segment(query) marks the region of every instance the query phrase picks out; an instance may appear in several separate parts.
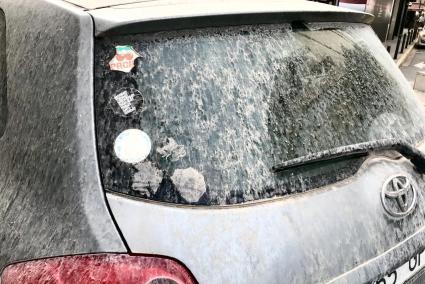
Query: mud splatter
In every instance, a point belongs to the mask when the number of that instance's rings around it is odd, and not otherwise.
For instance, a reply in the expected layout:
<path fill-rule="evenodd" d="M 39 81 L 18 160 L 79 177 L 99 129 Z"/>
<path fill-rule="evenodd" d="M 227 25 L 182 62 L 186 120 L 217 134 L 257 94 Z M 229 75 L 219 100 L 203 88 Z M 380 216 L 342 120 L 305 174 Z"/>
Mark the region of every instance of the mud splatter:
<path fill-rule="evenodd" d="M 205 181 L 204 176 L 195 169 L 191 167 L 186 169 L 177 169 L 171 178 L 174 184 L 181 195 L 186 201 L 191 202 L 197 202 L 206 191 L 206 185 Z"/>
<path fill-rule="evenodd" d="M 143 195 L 150 196 L 155 193 L 159 186 L 161 182 L 162 178 L 162 172 L 157 168 L 150 162 L 146 161 L 147 162 L 140 163 L 135 165 L 138 171 L 134 176 L 132 187 L 132 189 L 139 192 Z"/>
<path fill-rule="evenodd" d="M 180 145 L 172 138 L 167 138 L 167 140 L 163 147 L 158 147 L 156 150 L 162 157 L 168 159 L 172 161 L 177 161 L 185 156 L 186 156 L 186 151 L 184 145 Z"/>

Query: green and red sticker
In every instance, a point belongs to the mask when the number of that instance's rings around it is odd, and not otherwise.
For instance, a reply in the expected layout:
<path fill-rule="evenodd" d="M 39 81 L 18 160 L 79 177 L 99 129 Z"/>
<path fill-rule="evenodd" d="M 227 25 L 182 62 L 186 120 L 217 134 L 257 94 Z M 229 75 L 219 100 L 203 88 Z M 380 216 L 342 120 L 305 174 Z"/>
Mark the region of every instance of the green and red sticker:
<path fill-rule="evenodd" d="M 141 57 L 141 55 L 136 52 L 131 46 L 116 46 L 116 53 L 115 55 L 109 63 L 110 69 L 111 70 L 119 71 L 127 73 L 129 73 L 134 66 L 134 63 L 135 59 Z"/>

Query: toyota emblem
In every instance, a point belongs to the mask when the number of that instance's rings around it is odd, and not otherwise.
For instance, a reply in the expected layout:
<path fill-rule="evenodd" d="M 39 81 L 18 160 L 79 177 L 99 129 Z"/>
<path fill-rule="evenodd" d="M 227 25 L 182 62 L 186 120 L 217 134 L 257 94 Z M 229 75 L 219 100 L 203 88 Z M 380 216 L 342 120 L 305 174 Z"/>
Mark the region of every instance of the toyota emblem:
<path fill-rule="evenodd" d="M 397 175 L 388 179 L 384 184 L 382 190 L 381 196 L 382 204 L 386 212 L 392 216 L 397 218 L 404 217 L 411 213 L 415 207 L 417 200 L 417 192 L 414 186 L 408 177 L 403 175 Z"/>

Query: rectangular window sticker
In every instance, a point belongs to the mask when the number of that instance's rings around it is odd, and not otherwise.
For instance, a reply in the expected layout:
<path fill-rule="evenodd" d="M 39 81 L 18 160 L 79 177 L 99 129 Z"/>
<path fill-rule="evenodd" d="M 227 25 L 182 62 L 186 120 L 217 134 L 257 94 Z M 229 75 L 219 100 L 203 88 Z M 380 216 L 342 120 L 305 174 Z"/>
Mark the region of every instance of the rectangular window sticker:
<path fill-rule="evenodd" d="M 133 98 L 131 95 L 130 97 L 127 91 L 124 91 L 114 96 L 114 98 L 118 104 L 125 116 L 126 115 L 127 115 L 135 111 L 136 111 L 136 109 L 134 105 L 132 104 Z"/>
<path fill-rule="evenodd" d="M 113 111 L 114 114 L 126 117 L 126 116 L 131 115 L 136 115 L 142 111 L 143 103 L 143 97 L 141 93 L 137 89 L 131 88 L 122 89 L 117 91 L 112 97 L 109 101 L 107 108 Z"/>
<path fill-rule="evenodd" d="M 123 72 L 128 73 L 131 71 L 134 66 L 134 62 L 136 58 L 141 57 L 131 46 L 116 46 L 116 53 L 115 55 L 109 63 L 110 69 L 110 70 Z"/>

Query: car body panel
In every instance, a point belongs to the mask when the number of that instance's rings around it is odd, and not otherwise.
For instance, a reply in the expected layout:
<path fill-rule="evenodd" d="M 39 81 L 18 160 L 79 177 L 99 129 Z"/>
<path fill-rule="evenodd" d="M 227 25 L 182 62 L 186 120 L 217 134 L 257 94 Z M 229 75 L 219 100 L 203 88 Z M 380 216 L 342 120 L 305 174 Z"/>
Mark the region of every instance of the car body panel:
<path fill-rule="evenodd" d="M 100 36 L 107 34 L 112 34 L 153 31 L 199 27 L 226 25 L 234 25 L 260 23 L 278 23 L 296 21 L 316 22 L 321 21 L 372 23 L 373 15 L 308 1 L 279 1 L 275 0 L 259 1 L 242 1 L 238 0 L 226 1 L 215 0 L 211 1 L 169 1 L 159 0 L 157 1 L 143 1 L 136 3 L 92 10 L 88 11 L 95 21 L 95 35 Z"/>
<path fill-rule="evenodd" d="M 361 283 L 371 281 L 395 267 L 400 262 L 408 260 L 415 252 L 423 247 L 425 235 L 425 211 L 423 177 L 414 171 L 411 164 L 405 160 L 391 160 L 380 157 L 371 157 L 362 167 L 356 175 L 344 181 L 299 195 L 245 205 L 221 207 L 202 207 L 168 206 L 129 198 L 115 194 L 106 194 L 112 211 L 123 234 L 132 252 L 139 253 L 143 252 L 168 255 L 183 261 L 201 283 L 282 283 L 283 278 L 286 283 L 322 283 L 334 280 L 337 283 Z M 395 220 L 385 213 L 380 199 L 382 186 L 389 176 L 404 173 L 411 178 L 418 190 L 418 206 L 412 214 L 401 220 Z M 385 261 L 378 266 L 364 264 L 385 254 Z M 399 245 L 398 251 L 391 256 L 392 249 Z M 353 272 L 344 275 L 348 270 Z"/>
<path fill-rule="evenodd" d="M 60 255 L 107 251 L 122 252 L 127 251 L 109 213 L 100 181 L 96 155 L 93 101 L 93 33 L 93 24 L 89 15 L 69 4 L 56 1 L 7 1 L 1 0 L 0 7 L 5 11 L 7 27 L 7 80 L 9 117 L 5 132 L 0 141 L 0 272 L 9 262 Z"/>
<path fill-rule="evenodd" d="M 132 3 L 143 2 L 143 0 L 65 0 L 65 1 L 88 10 L 95 9 L 103 8 L 113 6 L 128 4 Z"/>
<path fill-rule="evenodd" d="M 200 283 L 283 283 L 311 283 L 318 282 L 353 283 L 373 281 L 404 262 L 423 248 L 425 239 L 424 224 L 424 180 L 405 159 L 393 160 L 372 156 L 356 175 L 344 181 L 302 194 L 251 204 L 223 207 L 204 207 L 176 206 L 140 200 L 109 193 L 105 195 L 101 184 L 96 151 L 93 100 L 93 36 L 138 31 L 145 26 L 144 31 L 233 24 L 267 23 L 299 20 L 360 22 L 369 23 L 373 16 L 310 2 L 270 2 L 269 6 L 261 2 L 179 2 L 172 6 L 168 1 L 129 3 L 134 1 L 121 2 L 119 7 L 104 7 L 96 1 L 85 4 L 81 1 L 71 0 L 74 4 L 50 0 L 0 0 L 0 8 L 5 11 L 7 26 L 7 78 L 9 118 L 5 133 L 0 139 L 0 269 L 13 262 L 56 256 L 105 252 L 137 253 L 165 255 L 183 261 Z M 386 214 L 380 202 L 381 187 L 390 175 L 404 173 L 414 180 L 419 192 L 419 204 L 412 214 L 402 220 L 395 220 Z M 117 1 L 99 1 L 103 4 L 116 5 Z"/>

